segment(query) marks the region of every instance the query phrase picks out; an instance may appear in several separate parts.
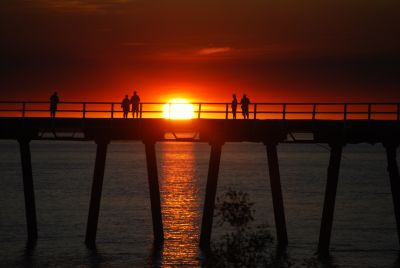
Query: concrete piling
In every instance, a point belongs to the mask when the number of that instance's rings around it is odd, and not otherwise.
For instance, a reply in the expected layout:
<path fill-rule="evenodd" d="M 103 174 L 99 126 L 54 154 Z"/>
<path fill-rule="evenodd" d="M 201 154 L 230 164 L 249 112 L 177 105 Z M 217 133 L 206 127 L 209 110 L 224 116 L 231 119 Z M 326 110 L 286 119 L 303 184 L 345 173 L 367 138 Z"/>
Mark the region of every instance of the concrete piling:
<path fill-rule="evenodd" d="M 329 248 L 333 223 L 334 212 L 336 196 L 339 175 L 340 165 L 342 153 L 342 144 L 336 144 L 332 145 L 331 144 L 329 165 L 327 171 L 327 179 L 323 212 L 321 222 L 319 241 L 318 248 L 318 252 L 320 256 L 325 257 L 329 255 Z"/>
<path fill-rule="evenodd" d="M 23 181 L 24 191 L 25 207 L 27 227 L 28 241 L 28 245 L 36 242 L 38 237 L 37 226 L 36 212 L 35 201 L 33 180 L 31 160 L 30 144 L 30 140 L 22 138 L 18 140 L 20 146 L 21 166 L 22 164 Z"/>
<path fill-rule="evenodd" d="M 160 245 L 164 239 L 163 224 L 162 219 L 161 202 L 159 186 L 157 164 L 155 146 L 155 141 L 144 141 L 145 147 L 147 168 L 148 174 L 149 191 L 150 193 L 151 209 L 153 228 L 154 242 L 156 245 Z"/>
<path fill-rule="evenodd" d="M 387 169 L 389 174 L 392 196 L 394 208 L 394 211 L 399 242 L 400 245 L 400 180 L 399 173 L 396 156 L 397 149 L 397 145 L 385 145 L 386 149 L 387 161 L 388 164 Z"/>
<path fill-rule="evenodd" d="M 275 221 L 277 237 L 278 245 L 279 248 L 283 248 L 287 246 L 288 242 L 285 217 L 283 200 L 280 177 L 278 156 L 277 153 L 277 144 L 267 143 L 266 148 L 268 160 L 269 173 L 273 204 Z"/>
<path fill-rule="evenodd" d="M 220 162 L 222 146 L 222 143 L 218 142 L 211 143 L 211 148 L 209 166 L 207 182 L 206 187 L 206 191 L 204 204 L 202 221 L 200 239 L 200 248 L 207 250 L 210 246 L 211 237 L 213 221 L 215 202 L 217 187 L 218 178 Z"/>
<path fill-rule="evenodd" d="M 95 246 L 98 222 L 100 207 L 102 191 L 105 166 L 106 161 L 107 147 L 110 140 L 100 139 L 96 141 L 97 146 L 93 180 L 91 194 L 90 204 L 87 225 L 85 243 L 89 248 L 94 248 Z"/>

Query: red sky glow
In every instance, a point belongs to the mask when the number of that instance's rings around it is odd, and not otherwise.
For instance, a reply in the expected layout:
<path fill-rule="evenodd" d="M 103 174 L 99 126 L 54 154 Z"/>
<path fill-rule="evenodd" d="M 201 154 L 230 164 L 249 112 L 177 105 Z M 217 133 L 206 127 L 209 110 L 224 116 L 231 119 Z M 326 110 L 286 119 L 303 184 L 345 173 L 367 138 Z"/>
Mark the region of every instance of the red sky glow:
<path fill-rule="evenodd" d="M 143 101 L 166 101 L 171 98 L 182 97 L 197 101 L 229 101 L 232 93 L 238 94 L 247 93 L 252 101 L 263 102 L 328 101 L 400 101 L 400 2 L 389 0 L 376 1 L 368 0 L 362 2 L 354 0 L 328 2 L 316 0 L 296 2 L 292 1 L 236 0 L 204 1 L 160 0 L 156 1 L 138 0 L 105 0 L 101 1 L 85 0 L 39 0 L 33 1 L 5 0 L 0 3 L 1 38 L 0 47 L 0 87 L 2 100 L 46 100 L 55 89 L 64 101 L 119 101 L 125 95 L 137 90 Z"/>

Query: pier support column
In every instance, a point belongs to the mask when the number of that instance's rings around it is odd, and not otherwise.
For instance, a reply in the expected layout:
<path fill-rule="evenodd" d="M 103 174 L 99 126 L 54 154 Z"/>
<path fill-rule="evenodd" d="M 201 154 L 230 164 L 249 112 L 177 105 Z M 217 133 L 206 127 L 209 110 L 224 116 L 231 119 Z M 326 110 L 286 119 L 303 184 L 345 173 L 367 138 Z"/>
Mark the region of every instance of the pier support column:
<path fill-rule="evenodd" d="M 95 141 L 97 145 L 94 171 L 90 203 L 87 225 L 85 243 L 89 248 L 94 248 L 96 239 L 97 230 L 99 214 L 101 199 L 103 183 L 107 151 L 107 147 L 110 141 L 106 139 L 100 139 Z"/>
<path fill-rule="evenodd" d="M 284 209 L 282 192 L 281 185 L 279 168 L 279 164 L 277 152 L 277 143 L 265 143 L 267 153 L 269 170 L 269 174 L 271 187 L 272 197 L 274 212 L 275 222 L 277 235 L 278 247 L 283 248 L 287 246 L 288 242 Z"/>
<path fill-rule="evenodd" d="M 205 197 L 202 221 L 200 237 L 200 247 L 205 250 L 209 249 L 210 245 L 212 229 L 214 212 L 216 194 L 221 154 L 222 144 L 221 142 L 215 142 L 211 144 L 211 148 L 209 166 Z"/>
<path fill-rule="evenodd" d="M 385 145 L 386 149 L 387 159 L 388 164 L 387 169 L 389 174 L 391 187 L 392 196 L 394 208 L 394 212 L 396 221 L 398 236 L 399 242 L 400 244 L 400 180 L 398 167 L 396 157 L 397 145 Z"/>
<path fill-rule="evenodd" d="M 331 145 L 329 165 L 327 171 L 327 181 L 325 195 L 323 211 L 321 222 L 319 241 L 318 248 L 318 254 L 322 257 L 327 257 L 329 254 L 329 248 L 333 223 L 334 210 L 338 181 L 342 151 L 343 146 L 340 144 Z"/>
<path fill-rule="evenodd" d="M 201 224 L 200 241 L 200 248 L 207 250 L 210 246 L 213 221 L 214 216 L 215 198 L 217 191 L 217 186 L 219 169 L 219 165 L 221 161 L 221 156 L 222 142 L 212 142 L 211 145 L 210 160 L 208 168 L 208 172 L 206 190 L 206 195 L 204 201 L 203 216 Z"/>
<path fill-rule="evenodd" d="M 25 209 L 27 225 L 28 240 L 28 244 L 34 244 L 37 240 L 37 225 L 36 212 L 34 191 L 32 170 L 31 159 L 30 144 L 29 146 L 30 140 L 28 139 L 20 139 L 18 140 L 20 147 L 20 151 L 22 168 L 23 178 L 24 193 L 25 205 Z"/>
<path fill-rule="evenodd" d="M 162 218 L 161 204 L 157 165 L 155 146 L 155 141 L 144 141 L 145 147 L 147 168 L 148 174 L 149 191 L 150 195 L 151 207 L 154 241 L 155 245 L 161 245 L 164 239 L 163 225 Z"/>

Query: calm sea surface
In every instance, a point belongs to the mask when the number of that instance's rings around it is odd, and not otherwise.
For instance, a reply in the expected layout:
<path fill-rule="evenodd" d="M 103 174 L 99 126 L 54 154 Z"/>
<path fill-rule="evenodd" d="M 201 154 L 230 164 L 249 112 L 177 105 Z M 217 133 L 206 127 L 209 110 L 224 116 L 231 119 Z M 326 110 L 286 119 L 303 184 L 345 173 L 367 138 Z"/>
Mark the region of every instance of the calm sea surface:
<path fill-rule="evenodd" d="M 161 252 L 154 252 L 152 246 L 152 231 L 150 205 L 145 162 L 144 147 L 141 143 L 126 143 L 118 142 L 110 144 L 107 160 L 98 230 L 96 251 L 88 251 L 83 243 L 85 232 L 95 154 L 95 144 L 90 142 L 32 142 L 31 146 L 39 232 L 39 238 L 36 248 L 32 250 L 25 250 L 26 232 L 23 192 L 18 144 L 10 141 L 0 141 L 0 267 L 149 267 L 153 266 L 170 267 L 195 267 L 201 265 L 201 254 L 198 248 L 199 233 L 210 147 L 206 144 L 182 143 L 157 143 L 157 152 L 164 225 L 166 241 Z M 398 267 L 398 242 L 384 151 L 381 145 L 347 145 L 345 146 L 340 176 L 331 245 L 332 251 L 332 264 L 338 267 Z M 326 145 L 293 145 L 285 144 L 278 147 L 289 242 L 288 254 L 291 262 L 301 264 L 303 260 L 313 257 L 317 247 L 329 153 Z M 256 220 L 260 223 L 268 222 L 271 232 L 275 236 L 273 213 L 265 148 L 260 144 L 243 143 L 229 144 L 223 146 L 218 194 L 230 188 L 246 191 L 255 204 Z M 227 230 L 215 226 L 213 234 L 215 240 Z"/>

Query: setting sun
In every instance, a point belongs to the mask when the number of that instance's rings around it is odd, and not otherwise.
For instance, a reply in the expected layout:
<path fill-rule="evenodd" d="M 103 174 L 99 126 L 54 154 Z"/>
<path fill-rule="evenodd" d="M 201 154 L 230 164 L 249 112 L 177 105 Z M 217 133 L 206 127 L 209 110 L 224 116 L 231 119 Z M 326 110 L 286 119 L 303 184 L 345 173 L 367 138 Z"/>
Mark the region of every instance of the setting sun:
<path fill-rule="evenodd" d="M 194 112 L 193 105 L 188 102 L 187 100 L 183 99 L 173 99 L 168 102 L 168 103 L 164 105 L 164 118 L 169 119 L 192 119 L 194 116 Z"/>

